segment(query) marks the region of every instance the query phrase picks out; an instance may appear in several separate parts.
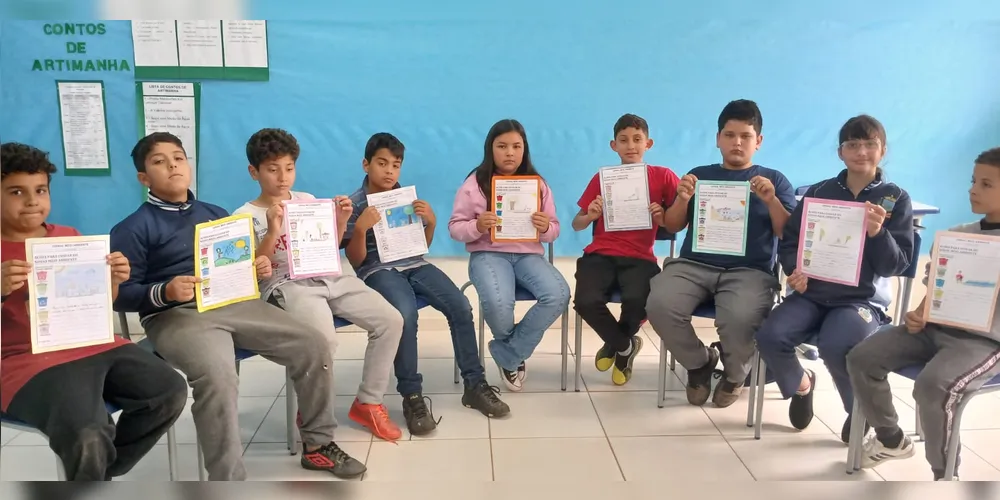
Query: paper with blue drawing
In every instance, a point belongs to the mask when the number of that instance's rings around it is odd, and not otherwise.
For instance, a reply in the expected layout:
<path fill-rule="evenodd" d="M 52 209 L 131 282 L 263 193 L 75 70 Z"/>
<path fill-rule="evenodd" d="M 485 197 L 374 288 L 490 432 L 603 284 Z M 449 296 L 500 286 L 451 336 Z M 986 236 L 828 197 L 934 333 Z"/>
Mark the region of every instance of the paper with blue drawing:
<path fill-rule="evenodd" d="M 857 287 L 859 283 L 866 239 L 868 209 L 865 203 L 839 201 L 804 197 L 797 259 L 797 267 L 802 274 L 810 278 Z"/>
<path fill-rule="evenodd" d="M 201 280 L 196 289 L 196 301 L 199 313 L 239 302 L 260 298 L 255 266 L 254 234 L 251 214 L 240 214 L 196 225 L 194 241 L 195 255 L 195 276 Z"/>
<path fill-rule="evenodd" d="M 384 192 L 367 194 L 368 205 L 376 208 L 380 214 L 380 219 L 373 229 L 378 249 L 379 258 L 382 263 L 391 263 L 411 257 L 427 254 L 428 250 L 422 218 L 414 213 L 413 203 L 417 200 L 415 186 L 408 186 Z"/>
<path fill-rule="evenodd" d="M 339 242 L 336 214 L 336 203 L 331 199 L 300 199 L 283 201 L 284 211 L 284 229 L 288 243 L 286 249 L 289 268 L 289 276 L 293 279 L 321 276 L 339 275 L 342 271 L 340 259 Z"/>
<path fill-rule="evenodd" d="M 937 233 L 932 251 L 924 313 L 925 321 L 969 330 L 988 332 L 991 328 L 996 307 L 1000 277 L 1000 237 L 947 231 Z"/>
<path fill-rule="evenodd" d="M 114 342 L 111 275 L 107 257 L 110 252 L 109 235 L 87 236 L 33 238 L 25 240 L 26 260 L 33 266 L 28 280 L 29 310 L 32 353 L 36 354 Z"/>
<path fill-rule="evenodd" d="M 698 180 L 695 187 L 694 209 L 691 219 L 690 229 L 692 233 L 692 252 L 744 256 L 746 252 L 747 230 L 749 211 L 750 187 L 749 182 L 741 181 L 706 181 Z"/>
<path fill-rule="evenodd" d="M 647 164 L 627 164 L 618 166 L 603 167 L 599 171 L 603 210 L 604 228 L 606 232 L 641 230 L 647 230 L 652 228 L 652 221 L 649 209 L 650 201 Z"/>

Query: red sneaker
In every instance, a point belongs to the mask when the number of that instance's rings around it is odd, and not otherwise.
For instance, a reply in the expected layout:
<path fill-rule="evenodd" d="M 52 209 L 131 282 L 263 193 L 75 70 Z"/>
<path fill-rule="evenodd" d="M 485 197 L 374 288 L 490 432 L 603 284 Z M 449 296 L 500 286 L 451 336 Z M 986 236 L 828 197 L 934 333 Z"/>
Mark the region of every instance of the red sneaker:
<path fill-rule="evenodd" d="M 363 404 L 356 399 L 349 410 L 349 418 L 355 422 L 367 428 L 372 432 L 374 436 L 387 441 L 393 442 L 399 439 L 402 435 L 401 429 L 390 419 L 385 405 Z"/>

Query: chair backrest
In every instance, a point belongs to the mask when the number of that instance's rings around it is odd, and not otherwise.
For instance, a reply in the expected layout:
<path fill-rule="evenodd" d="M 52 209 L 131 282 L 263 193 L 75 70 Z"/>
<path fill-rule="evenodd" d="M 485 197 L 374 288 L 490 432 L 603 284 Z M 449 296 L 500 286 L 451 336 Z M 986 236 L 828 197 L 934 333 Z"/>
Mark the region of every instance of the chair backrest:
<path fill-rule="evenodd" d="M 801 196 L 805 194 L 812 186 L 813 185 L 803 185 L 805 186 L 800 186 L 795 189 L 795 195 L 797 196 Z"/>
<path fill-rule="evenodd" d="M 553 242 L 548 242 L 547 247 L 548 259 L 549 263 L 554 265 L 554 246 Z"/>
<path fill-rule="evenodd" d="M 914 228 L 913 254 L 913 258 L 909 264 L 908 268 L 903 272 L 902 276 L 906 278 L 913 279 L 916 277 L 919 266 L 919 258 L 922 242 L 922 238 L 918 230 Z"/>
<path fill-rule="evenodd" d="M 130 333 L 127 316 L 126 312 L 118 312 L 118 316 L 122 333 L 122 337 L 127 340 L 131 340 Z"/>

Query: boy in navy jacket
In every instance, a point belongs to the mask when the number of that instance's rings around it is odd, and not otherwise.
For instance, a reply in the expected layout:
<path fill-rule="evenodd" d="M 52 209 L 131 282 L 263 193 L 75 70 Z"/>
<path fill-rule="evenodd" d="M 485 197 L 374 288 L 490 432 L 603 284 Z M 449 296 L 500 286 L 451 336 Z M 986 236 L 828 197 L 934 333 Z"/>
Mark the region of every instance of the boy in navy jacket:
<path fill-rule="evenodd" d="M 229 216 L 226 209 L 197 200 L 190 190 L 191 170 L 181 140 L 169 133 L 157 132 L 140 139 L 131 153 L 141 183 L 149 188 L 148 200 L 111 230 L 111 248 L 124 254 L 131 264 L 131 279 L 121 284 L 114 310 L 138 313 L 146 334 L 159 354 L 186 375 L 193 390 L 193 417 L 210 480 L 242 480 L 246 478 L 237 409 L 239 379 L 234 362 L 234 348 L 247 349 L 288 368 L 296 390 L 301 416 L 300 432 L 303 442 L 302 467 L 312 470 L 326 470 L 340 477 L 356 477 L 365 471 L 364 465 L 345 454 L 333 441 L 333 416 L 332 357 L 324 334 L 277 307 L 260 300 L 246 301 L 199 313 L 194 298 L 199 281 L 194 275 L 195 256 L 194 237 L 195 225 Z M 260 256 L 254 261 L 258 277 L 270 276 L 272 268 L 268 257 Z"/>
<path fill-rule="evenodd" d="M 903 274 L 913 258 L 913 218 L 910 197 L 903 189 L 885 179 L 879 163 L 885 152 L 886 134 L 882 124 L 870 116 L 862 115 L 850 119 L 841 129 L 838 153 L 847 168 L 836 177 L 817 183 L 805 193 L 804 198 L 862 202 L 867 205 L 866 237 L 858 287 L 805 278 L 797 267 L 797 251 L 799 245 L 803 204 L 799 204 L 789 218 L 779 244 L 779 258 L 790 288 L 794 290 L 770 315 L 757 332 L 756 339 L 761 356 L 775 376 L 783 397 L 790 398 L 789 416 L 792 426 L 801 430 L 810 424 L 814 414 L 812 401 L 816 382 L 815 373 L 803 369 L 796 356 L 795 348 L 816 333 L 819 353 L 832 376 L 848 415 L 853 408 L 853 395 L 846 367 L 846 356 L 853 347 L 890 320 L 885 313 L 886 304 L 877 303 L 876 280 Z M 842 428 L 842 439 L 847 442 L 850 432 L 850 415 Z"/>

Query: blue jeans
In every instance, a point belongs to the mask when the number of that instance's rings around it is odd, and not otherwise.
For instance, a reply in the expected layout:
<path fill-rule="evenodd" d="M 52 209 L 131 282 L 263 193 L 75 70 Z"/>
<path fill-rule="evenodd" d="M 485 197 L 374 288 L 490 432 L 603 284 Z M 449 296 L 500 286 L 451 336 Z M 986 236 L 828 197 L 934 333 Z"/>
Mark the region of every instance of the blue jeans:
<path fill-rule="evenodd" d="M 888 319 L 883 312 L 869 304 L 826 306 L 817 303 L 794 292 L 774 309 L 758 330 L 755 337 L 760 355 L 764 360 L 768 370 L 773 372 L 782 395 L 787 400 L 797 392 L 804 372 L 794 350 L 798 345 L 814 339 L 820 356 L 831 375 L 846 412 L 851 414 L 853 406 L 853 392 L 847 369 L 847 354 L 856 345 L 880 328 Z"/>
<path fill-rule="evenodd" d="M 510 371 L 516 370 L 522 362 L 529 358 L 543 337 L 544 333 L 567 308 L 570 300 L 570 288 L 558 270 L 541 255 L 497 252 L 475 252 L 470 255 L 469 270 L 470 278 L 478 293 L 483 315 L 495 338 L 489 344 L 490 353 L 499 366 Z M 514 313 L 516 287 L 522 288 L 535 297 L 536 301 L 519 323 L 515 324 Z"/>
<path fill-rule="evenodd" d="M 443 313 L 449 324 L 456 360 L 466 386 L 471 387 L 486 379 L 484 370 L 479 361 L 479 354 L 471 306 L 468 300 L 446 274 L 430 263 L 422 266 L 402 271 L 391 269 L 377 271 L 366 278 L 365 283 L 380 294 L 399 311 L 403 318 L 403 329 L 394 363 L 398 392 L 404 396 L 422 392 L 422 376 L 418 371 L 418 354 L 417 341 L 418 321 L 417 296 L 435 309 Z"/>

